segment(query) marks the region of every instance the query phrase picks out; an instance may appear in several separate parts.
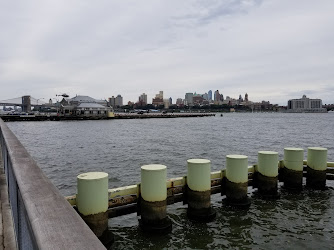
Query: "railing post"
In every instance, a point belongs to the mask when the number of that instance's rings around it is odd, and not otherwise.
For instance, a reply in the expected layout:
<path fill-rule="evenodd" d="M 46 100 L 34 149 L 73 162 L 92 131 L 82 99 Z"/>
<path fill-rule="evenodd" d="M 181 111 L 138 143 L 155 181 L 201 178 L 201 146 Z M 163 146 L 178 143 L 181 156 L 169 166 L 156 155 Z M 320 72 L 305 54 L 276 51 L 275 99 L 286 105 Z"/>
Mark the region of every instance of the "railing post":
<path fill-rule="evenodd" d="M 256 174 L 256 180 L 259 194 L 264 198 L 277 198 L 279 197 L 278 192 L 278 154 L 277 152 L 269 151 L 259 151 L 258 154 L 258 171 Z"/>
<path fill-rule="evenodd" d="M 226 199 L 227 203 L 233 206 L 242 207 L 246 207 L 250 206 L 250 201 L 247 195 L 248 183 L 248 157 L 244 155 L 227 155 L 226 158 Z"/>
<path fill-rule="evenodd" d="M 77 176 L 77 207 L 80 214 L 86 223 L 91 229 L 97 237 L 101 237 L 108 228 L 108 216 L 107 212 L 108 208 L 108 174 L 101 172 L 90 172 L 88 173 L 84 173 Z"/>
<path fill-rule="evenodd" d="M 327 148 L 315 147 L 308 147 L 307 162 L 307 171 L 306 186 L 314 189 L 318 189 L 322 190 L 326 188 L 326 180 L 327 158 Z"/>
<path fill-rule="evenodd" d="M 141 218 L 139 221 L 139 224 L 143 231 L 154 233 L 161 233 L 170 232 L 172 228 L 172 223 L 167 217 L 166 206 L 167 208 L 167 187 L 166 183 L 167 175 L 167 167 L 163 165 L 152 164 L 150 165 L 145 165 L 141 167 L 141 196 L 139 204 L 140 204 Z"/>
<path fill-rule="evenodd" d="M 299 191 L 302 190 L 303 176 L 303 166 L 304 150 L 301 148 L 284 148 L 284 168 L 282 169 L 283 175 L 284 187 L 291 190 L 295 190 Z"/>
<path fill-rule="evenodd" d="M 188 207 L 187 214 L 189 218 L 194 220 L 201 221 L 211 221 L 216 217 L 216 213 L 211 206 L 211 164 L 210 160 L 204 159 L 189 159 L 187 162 L 187 199 Z"/>

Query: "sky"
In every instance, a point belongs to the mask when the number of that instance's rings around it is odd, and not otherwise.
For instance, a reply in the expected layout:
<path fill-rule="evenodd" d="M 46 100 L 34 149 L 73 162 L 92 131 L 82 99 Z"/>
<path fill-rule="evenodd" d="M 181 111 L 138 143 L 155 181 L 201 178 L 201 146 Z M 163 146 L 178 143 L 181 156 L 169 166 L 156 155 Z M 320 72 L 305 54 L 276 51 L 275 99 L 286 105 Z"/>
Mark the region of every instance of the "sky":
<path fill-rule="evenodd" d="M 147 93 L 149 103 L 160 90 L 164 91 L 164 98 L 184 98 L 186 92 L 204 93 L 217 90 L 225 96 L 236 98 L 247 93 L 251 101 L 267 100 L 275 104 L 286 105 L 289 99 L 300 98 L 305 94 L 311 98 L 321 98 L 325 104 L 334 103 L 334 0 L 328 0 L 209 0 L 167 0 L 163 1 L 155 0 L 99 0 L 95 1 L 77 0 L 13 0 L 0 2 L 0 101 L 30 94 L 33 98 L 57 98 L 57 94 L 67 93 L 71 96 L 86 95 L 99 99 L 103 99 L 121 94 L 125 103 L 129 101 L 136 102 L 142 93 Z"/>

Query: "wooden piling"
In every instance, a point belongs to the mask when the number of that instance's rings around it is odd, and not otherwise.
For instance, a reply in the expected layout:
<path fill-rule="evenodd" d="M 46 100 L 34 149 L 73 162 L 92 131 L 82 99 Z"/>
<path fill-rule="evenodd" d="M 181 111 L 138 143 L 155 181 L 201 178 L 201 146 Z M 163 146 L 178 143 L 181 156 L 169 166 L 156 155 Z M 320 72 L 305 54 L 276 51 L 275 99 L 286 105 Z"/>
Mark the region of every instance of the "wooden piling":
<path fill-rule="evenodd" d="M 250 207 L 250 201 L 247 195 L 248 181 L 248 157 L 244 155 L 227 155 L 226 158 L 226 184 L 225 182 L 226 198 L 227 204 L 238 207 Z"/>
<path fill-rule="evenodd" d="M 308 147 L 307 162 L 307 169 L 306 186 L 311 188 L 314 189 L 322 190 L 326 188 L 326 180 L 327 158 L 327 148 L 315 147 Z"/>
<path fill-rule="evenodd" d="M 267 199 L 279 198 L 278 191 L 278 153 L 271 151 L 258 151 L 258 171 L 256 174 L 256 180 L 259 194 L 264 198 Z"/>
<path fill-rule="evenodd" d="M 142 230 L 147 232 L 154 233 L 166 233 L 171 231 L 172 227 L 172 223 L 167 217 L 166 207 L 167 205 L 167 188 L 166 183 L 167 171 L 167 167 L 163 165 L 152 164 L 150 165 L 145 165 L 141 167 L 141 197 L 139 203 L 141 218 L 139 221 L 139 224 Z"/>
<path fill-rule="evenodd" d="M 187 196 L 186 194 L 188 206 L 187 214 L 190 219 L 198 221 L 211 221 L 216 217 L 216 213 L 211 206 L 211 164 L 210 160 L 204 159 L 189 159 L 187 162 L 187 190 L 186 188 Z"/>
<path fill-rule="evenodd" d="M 284 188 L 296 191 L 298 191 L 302 190 L 303 178 L 303 166 L 304 150 L 301 148 L 284 148 L 284 166 L 282 170 L 284 186 Z"/>

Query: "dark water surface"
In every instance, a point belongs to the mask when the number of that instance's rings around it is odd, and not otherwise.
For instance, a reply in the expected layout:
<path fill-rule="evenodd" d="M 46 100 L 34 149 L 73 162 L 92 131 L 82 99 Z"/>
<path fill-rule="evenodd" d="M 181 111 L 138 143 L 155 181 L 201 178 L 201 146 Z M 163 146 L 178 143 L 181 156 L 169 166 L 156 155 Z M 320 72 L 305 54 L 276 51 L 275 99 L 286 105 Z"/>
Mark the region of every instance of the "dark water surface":
<path fill-rule="evenodd" d="M 134 184 L 140 181 L 140 165 L 155 163 L 167 165 L 168 178 L 177 177 L 186 175 L 186 160 L 192 158 L 206 158 L 212 161 L 212 172 L 225 168 L 225 155 L 230 154 L 244 154 L 249 156 L 249 165 L 256 163 L 258 150 L 270 150 L 279 152 L 279 159 L 283 158 L 284 147 L 301 147 L 305 149 L 305 158 L 308 146 L 319 146 L 328 148 L 328 161 L 334 161 L 334 113 L 320 114 L 241 113 L 228 113 L 221 117 L 127 120 L 78 121 L 44 122 L 15 122 L 7 124 L 16 135 L 46 174 L 64 195 L 76 194 L 76 176 L 81 173 L 91 171 L 103 171 L 109 173 L 109 188 Z M 180 203 L 168 206 L 168 212 L 173 224 L 173 232 L 166 236 L 147 236 L 138 229 L 137 215 L 133 214 L 111 219 L 109 224 L 115 235 L 114 249 L 219 249 L 223 248 L 236 249 L 334 249 L 334 181 L 327 181 L 329 189 L 325 191 L 315 191 L 305 190 L 300 194 L 294 194 L 281 190 L 281 200 L 267 202 L 253 196 L 251 206 L 248 211 L 235 210 L 223 205 L 221 196 L 217 194 L 212 196 L 212 202 L 218 216 L 214 222 L 203 224 L 190 222 L 186 216 L 186 207 Z"/>

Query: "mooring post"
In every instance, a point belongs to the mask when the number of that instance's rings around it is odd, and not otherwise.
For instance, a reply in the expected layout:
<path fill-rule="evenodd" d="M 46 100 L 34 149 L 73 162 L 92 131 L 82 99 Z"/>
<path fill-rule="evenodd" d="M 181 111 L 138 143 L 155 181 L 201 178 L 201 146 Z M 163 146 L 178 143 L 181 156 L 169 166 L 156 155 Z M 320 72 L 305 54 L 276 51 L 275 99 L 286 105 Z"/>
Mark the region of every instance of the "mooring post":
<path fill-rule="evenodd" d="M 107 212 L 108 208 L 108 174 L 103 172 L 87 172 L 89 173 L 84 173 L 77 176 L 77 194 L 76 196 L 77 208 L 80 214 L 86 223 L 91 229 L 99 239 L 108 229 L 108 216 Z"/>
<path fill-rule="evenodd" d="M 283 171 L 283 175 L 284 187 L 288 189 L 293 190 L 299 191 L 302 190 L 303 178 L 303 166 L 304 150 L 301 148 L 284 148 L 284 166 L 282 170 Z"/>
<path fill-rule="evenodd" d="M 214 210 L 211 206 L 211 164 L 210 160 L 204 159 L 188 159 L 187 162 L 187 201 L 188 205 L 187 214 L 190 219 L 198 221 L 211 221 L 215 218 L 216 214 Z"/>
<path fill-rule="evenodd" d="M 227 155 L 226 158 L 226 200 L 229 205 L 240 207 L 246 207 L 250 206 L 250 201 L 247 195 L 248 181 L 248 157 L 244 155 Z"/>
<path fill-rule="evenodd" d="M 141 219 L 139 220 L 139 224 L 143 231 L 154 233 L 166 233 L 171 231 L 172 227 L 172 223 L 167 217 L 166 206 L 167 208 L 167 187 L 166 183 L 167 175 L 167 167 L 163 165 L 153 164 L 149 165 L 145 165 L 141 167 L 141 197 L 140 201 Z"/>
<path fill-rule="evenodd" d="M 310 187 L 310 188 L 322 190 L 326 188 L 326 181 L 327 159 L 327 148 L 317 147 L 308 147 L 307 162 L 307 171 L 306 186 Z"/>
<path fill-rule="evenodd" d="M 278 154 L 277 152 L 269 151 L 259 151 L 258 154 L 258 173 L 256 173 L 256 178 L 258 190 L 259 194 L 264 198 L 279 198 L 278 191 Z"/>

